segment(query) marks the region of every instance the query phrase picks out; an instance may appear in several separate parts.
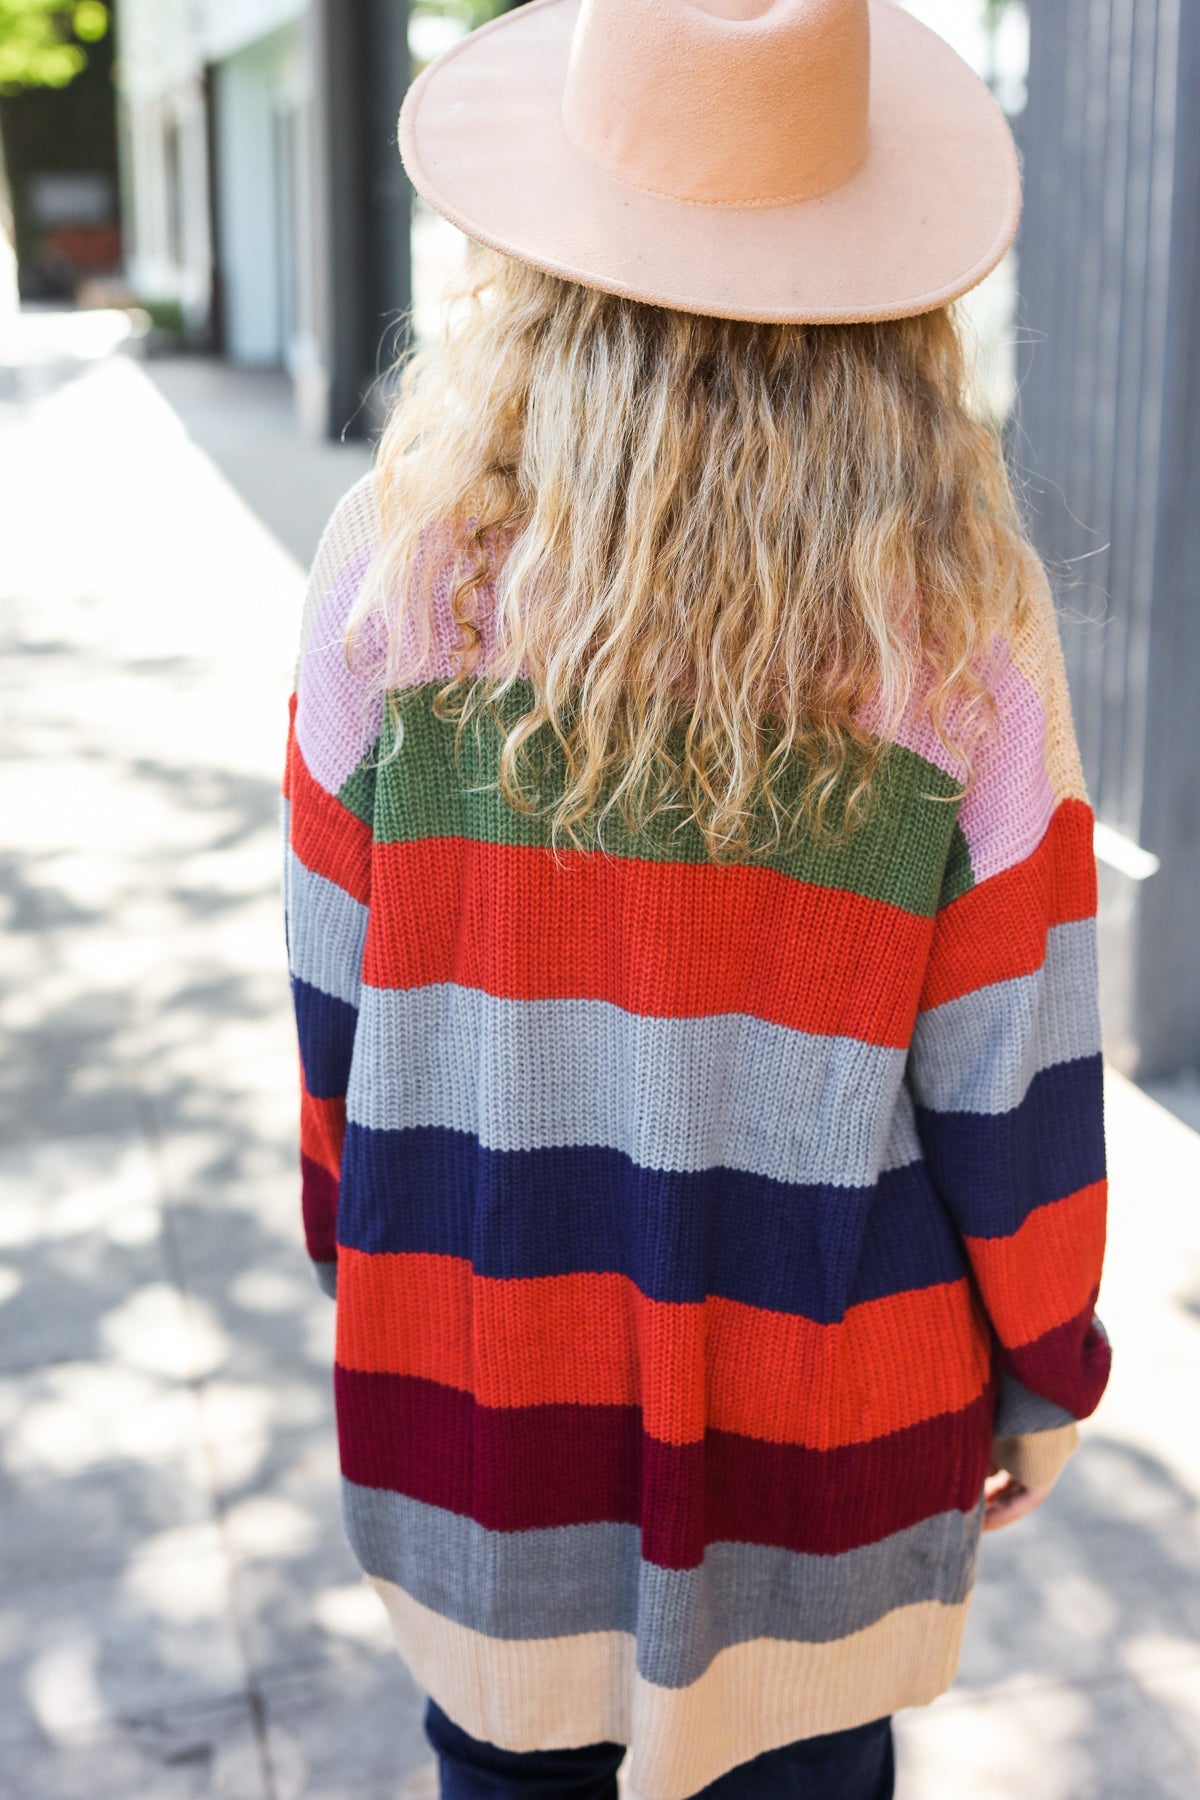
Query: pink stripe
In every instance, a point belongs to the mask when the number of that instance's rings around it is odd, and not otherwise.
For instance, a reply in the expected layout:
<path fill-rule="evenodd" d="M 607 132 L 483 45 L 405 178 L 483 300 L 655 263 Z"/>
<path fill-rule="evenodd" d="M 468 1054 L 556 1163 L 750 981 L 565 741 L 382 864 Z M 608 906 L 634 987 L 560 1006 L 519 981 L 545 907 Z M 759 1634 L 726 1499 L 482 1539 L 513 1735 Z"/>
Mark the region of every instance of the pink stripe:
<path fill-rule="evenodd" d="M 1044 837 L 1056 807 L 1046 767 L 1045 743 L 1046 717 L 1039 696 L 1015 664 L 1010 661 L 994 690 L 997 712 L 995 722 L 976 752 L 976 781 L 962 803 L 958 820 L 967 842 L 973 875 L 977 884 L 1029 857 Z"/>
<path fill-rule="evenodd" d="M 398 644 L 393 648 L 388 667 L 388 688 L 395 689 L 435 680 L 448 680 L 454 672 L 452 654 L 463 646 L 463 635 L 453 617 L 450 602 L 450 589 L 462 566 L 448 531 L 425 531 L 417 551 L 414 585 L 419 590 L 423 580 L 430 579 L 428 647 L 422 652 L 418 631 L 412 611 L 403 618 Z M 499 557 L 493 546 L 491 579 L 473 599 L 481 638 L 478 668 L 485 669 L 495 656 L 496 642 L 494 611 L 496 599 L 494 582 Z M 429 579 L 426 572 L 431 563 L 435 571 Z"/>
<path fill-rule="evenodd" d="M 890 741 L 913 752 L 961 783 L 963 776 L 962 768 L 954 756 L 945 747 L 934 731 L 926 714 L 916 711 L 919 702 L 915 702 L 890 733 Z"/>
<path fill-rule="evenodd" d="M 1036 692 L 1012 659 L 1007 647 L 999 649 L 992 687 L 996 716 L 974 753 L 975 779 L 959 810 L 959 823 L 966 839 L 976 883 L 1024 860 L 1040 844 L 1055 809 L 1055 800 L 1046 769 L 1045 745 L 1046 715 Z M 892 740 L 959 780 L 963 773 L 937 737 L 922 706 L 925 690 L 919 690 L 905 717 L 891 733 Z M 952 734 L 956 723 L 952 712 L 948 723 Z"/>

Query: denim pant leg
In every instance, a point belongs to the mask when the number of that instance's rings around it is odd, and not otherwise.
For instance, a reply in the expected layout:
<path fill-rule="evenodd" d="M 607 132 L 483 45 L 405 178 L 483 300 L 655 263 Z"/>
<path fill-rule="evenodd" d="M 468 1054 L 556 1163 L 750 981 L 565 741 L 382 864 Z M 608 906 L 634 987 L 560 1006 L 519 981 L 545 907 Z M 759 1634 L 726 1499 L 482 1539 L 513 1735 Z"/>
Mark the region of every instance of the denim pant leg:
<path fill-rule="evenodd" d="M 693 1800 L 892 1800 L 894 1789 L 894 1752 L 890 1717 L 863 1726 L 803 1740 L 764 1753 L 736 1767 L 701 1790 Z"/>
<path fill-rule="evenodd" d="M 617 1771 L 626 1750 L 623 1744 L 603 1743 L 575 1748 L 521 1753 L 508 1751 L 471 1736 L 449 1719 L 429 1698 L 424 1719 L 425 1732 L 439 1759 L 441 1800 L 617 1800 Z"/>
<path fill-rule="evenodd" d="M 616 1774 L 626 1747 L 609 1743 L 559 1750 L 516 1753 L 474 1738 L 452 1722 L 430 1698 L 425 1713 L 425 1731 L 439 1758 L 441 1800 L 617 1800 Z M 894 1766 L 891 1720 L 886 1718 L 864 1726 L 801 1741 L 768 1752 L 727 1772 L 695 1796 L 693 1800 L 893 1800 Z"/>

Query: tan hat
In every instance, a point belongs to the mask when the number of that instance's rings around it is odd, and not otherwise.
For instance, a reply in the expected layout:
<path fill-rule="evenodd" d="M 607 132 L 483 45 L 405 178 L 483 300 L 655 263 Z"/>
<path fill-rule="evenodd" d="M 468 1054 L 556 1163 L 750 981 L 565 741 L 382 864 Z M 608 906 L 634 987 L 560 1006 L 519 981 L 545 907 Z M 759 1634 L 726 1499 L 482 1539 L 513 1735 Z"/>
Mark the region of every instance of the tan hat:
<path fill-rule="evenodd" d="M 998 262 L 1014 237 L 1020 206 L 1020 174 L 1011 131 L 986 86 L 943 40 L 890 0 L 534 0 L 463 38 L 423 72 L 406 97 L 398 126 L 402 156 L 414 185 L 430 204 L 473 238 L 563 278 L 672 308 L 734 318 L 823 322 L 905 316 L 939 307 L 977 284 Z"/>

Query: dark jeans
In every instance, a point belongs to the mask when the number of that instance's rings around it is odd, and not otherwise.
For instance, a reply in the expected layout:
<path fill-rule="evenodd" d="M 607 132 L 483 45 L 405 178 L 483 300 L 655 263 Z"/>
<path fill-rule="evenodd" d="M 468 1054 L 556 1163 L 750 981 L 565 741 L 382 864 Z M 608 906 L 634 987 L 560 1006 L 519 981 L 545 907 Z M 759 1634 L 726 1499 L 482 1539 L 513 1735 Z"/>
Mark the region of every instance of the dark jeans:
<path fill-rule="evenodd" d="M 429 1700 L 425 1716 L 425 1731 L 439 1758 L 441 1800 L 617 1800 L 616 1774 L 626 1747 L 615 1743 L 524 1753 L 511 1752 L 469 1736 Z M 891 1720 L 886 1718 L 863 1726 L 809 1739 L 766 1752 L 734 1768 L 700 1791 L 694 1800 L 891 1800 L 895 1788 Z"/>

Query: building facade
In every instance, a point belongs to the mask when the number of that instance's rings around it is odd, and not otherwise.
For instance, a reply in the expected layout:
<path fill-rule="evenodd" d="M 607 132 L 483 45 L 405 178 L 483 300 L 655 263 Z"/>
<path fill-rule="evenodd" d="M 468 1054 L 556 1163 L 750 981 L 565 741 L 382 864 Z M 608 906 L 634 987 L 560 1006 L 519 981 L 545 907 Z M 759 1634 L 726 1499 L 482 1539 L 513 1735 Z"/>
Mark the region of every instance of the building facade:
<path fill-rule="evenodd" d="M 123 0 L 117 11 L 121 171 L 128 282 L 137 299 L 178 304 L 187 338 L 211 346 L 242 367 L 284 367 L 293 379 L 300 416 L 314 434 L 335 433 L 358 421 L 364 384 L 369 387 L 383 319 L 408 309 L 408 195 L 394 147 L 394 122 L 409 74 L 404 0 L 160 0 Z"/>

